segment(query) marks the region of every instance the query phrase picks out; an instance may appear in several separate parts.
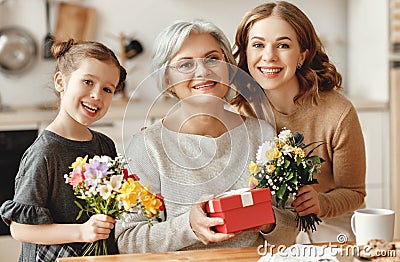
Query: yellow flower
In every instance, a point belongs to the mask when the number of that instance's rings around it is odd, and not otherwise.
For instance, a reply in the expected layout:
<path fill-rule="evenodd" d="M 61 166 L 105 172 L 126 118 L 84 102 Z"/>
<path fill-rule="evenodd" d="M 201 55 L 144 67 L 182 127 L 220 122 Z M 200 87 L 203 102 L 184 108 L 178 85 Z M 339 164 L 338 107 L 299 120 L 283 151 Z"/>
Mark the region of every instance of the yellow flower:
<path fill-rule="evenodd" d="M 258 166 L 255 162 L 251 161 L 248 167 L 250 173 L 253 174 L 257 173 L 258 169 Z"/>
<path fill-rule="evenodd" d="M 255 188 L 258 184 L 259 182 L 254 176 L 250 176 L 248 180 L 249 184 L 250 189 L 251 188 Z"/>
<path fill-rule="evenodd" d="M 275 153 L 274 155 L 274 149 L 269 149 L 271 150 L 266 151 L 266 158 L 268 162 L 273 160 L 274 158 Z"/>
<path fill-rule="evenodd" d="M 139 181 L 136 181 L 131 178 L 128 178 L 127 182 L 124 183 L 121 188 L 120 193 L 118 196 L 118 200 L 122 202 L 124 206 L 125 210 L 130 210 L 133 206 L 137 204 L 139 197 L 139 193 L 142 191 L 143 187 L 140 183 Z"/>
<path fill-rule="evenodd" d="M 268 162 L 273 161 L 275 159 L 279 158 L 282 154 L 279 149 L 275 147 L 271 149 L 266 152 L 266 158 Z"/>
<path fill-rule="evenodd" d="M 272 173 L 275 171 L 275 166 L 273 165 L 267 165 L 266 168 L 267 173 L 271 174 Z"/>
<path fill-rule="evenodd" d="M 86 163 L 88 156 L 87 154 L 84 158 L 80 157 L 77 157 L 74 163 L 72 163 L 70 168 L 74 169 L 79 166 L 82 166 L 83 167 Z"/>
<path fill-rule="evenodd" d="M 282 155 L 281 151 L 277 148 L 274 148 L 274 159 L 276 159 L 282 156 Z"/>
<path fill-rule="evenodd" d="M 299 156 L 300 157 L 304 158 L 305 156 L 305 152 L 303 151 L 304 150 L 298 147 L 294 147 L 293 150 L 294 154 Z"/>
<path fill-rule="evenodd" d="M 163 204 L 162 202 L 154 193 L 150 192 L 149 187 L 144 187 L 144 189 L 141 194 L 142 205 L 143 205 L 148 212 L 154 215 L 158 214 L 160 208 Z"/>

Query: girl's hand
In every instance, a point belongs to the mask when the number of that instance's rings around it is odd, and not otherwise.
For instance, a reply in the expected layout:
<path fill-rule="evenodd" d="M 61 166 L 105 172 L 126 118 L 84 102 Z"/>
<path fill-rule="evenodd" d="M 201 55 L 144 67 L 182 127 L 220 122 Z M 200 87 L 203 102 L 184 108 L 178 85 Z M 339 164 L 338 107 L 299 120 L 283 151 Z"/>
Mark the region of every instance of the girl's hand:
<path fill-rule="evenodd" d="M 222 218 L 215 218 L 207 217 L 204 211 L 205 207 L 205 202 L 203 202 L 195 205 L 191 208 L 189 221 L 193 231 L 199 239 L 203 244 L 207 245 L 211 243 L 220 242 L 227 240 L 235 236 L 237 234 L 231 234 L 217 233 L 212 230 L 213 226 L 225 224 Z"/>
<path fill-rule="evenodd" d="M 89 220 L 83 224 L 81 225 L 81 229 L 80 231 L 82 242 L 93 242 L 99 240 L 106 239 L 108 238 L 111 231 L 114 227 L 114 225 L 116 221 L 112 217 L 105 215 L 101 214 L 97 214 L 92 216 L 91 216 Z"/>
<path fill-rule="evenodd" d="M 310 185 L 306 185 L 301 187 L 296 195 L 296 199 L 294 200 L 292 204 L 299 216 L 304 216 L 315 213 L 313 214 L 319 215 L 320 210 L 320 206 L 318 196 L 318 192 Z"/>

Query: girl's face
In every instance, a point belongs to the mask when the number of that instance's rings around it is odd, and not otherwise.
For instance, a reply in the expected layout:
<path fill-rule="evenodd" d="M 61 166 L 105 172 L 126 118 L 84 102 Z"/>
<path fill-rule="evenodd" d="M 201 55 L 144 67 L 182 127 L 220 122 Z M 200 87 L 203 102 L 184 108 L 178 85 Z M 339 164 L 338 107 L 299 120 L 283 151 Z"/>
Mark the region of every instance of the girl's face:
<path fill-rule="evenodd" d="M 87 126 L 100 119 L 106 114 L 110 105 L 119 80 L 119 68 L 110 62 L 105 62 L 91 58 L 81 60 L 80 66 L 77 70 L 73 71 L 68 78 L 60 72 L 56 73 L 54 78 L 57 91 L 61 92 L 61 106 L 60 111 L 62 111 L 66 121 L 71 119 L 82 125 Z"/>
<path fill-rule="evenodd" d="M 228 65 L 224 62 L 225 58 L 218 42 L 214 37 L 207 33 L 190 34 L 183 44 L 181 48 L 171 60 L 167 69 L 166 76 L 166 82 L 170 90 L 176 94 L 181 100 L 192 96 L 205 94 L 215 96 L 222 99 L 226 94 L 228 90 L 228 84 L 229 78 Z"/>
<path fill-rule="evenodd" d="M 295 31 L 288 23 L 280 18 L 274 16 L 270 16 L 254 23 L 249 31 L 248 42 L 246 49 L 248 68 L 250 73 L 257 82 L 261 85 L 264 90 L 287 89 L 291 88 L 296 90 L 299 88 L 296 76 L 296 68 L 298 64 L 302 65 L 306 57 L 307 51 L 301 52 Z"/>

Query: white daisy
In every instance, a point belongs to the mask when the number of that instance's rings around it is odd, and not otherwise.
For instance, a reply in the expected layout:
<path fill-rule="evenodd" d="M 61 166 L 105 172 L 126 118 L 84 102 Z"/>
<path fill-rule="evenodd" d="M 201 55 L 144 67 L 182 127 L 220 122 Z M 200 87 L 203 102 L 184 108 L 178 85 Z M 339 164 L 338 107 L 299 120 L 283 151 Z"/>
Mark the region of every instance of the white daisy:
<path fill-rule="evenodd" d="M 266 165 L 270 160 L 267 159 L 267 152 L 275 147 L 275 142 L 271 141 L 266 141 L 259 147 L 257 152 L 256 155 L 256 161 L 258 165 Z"/>

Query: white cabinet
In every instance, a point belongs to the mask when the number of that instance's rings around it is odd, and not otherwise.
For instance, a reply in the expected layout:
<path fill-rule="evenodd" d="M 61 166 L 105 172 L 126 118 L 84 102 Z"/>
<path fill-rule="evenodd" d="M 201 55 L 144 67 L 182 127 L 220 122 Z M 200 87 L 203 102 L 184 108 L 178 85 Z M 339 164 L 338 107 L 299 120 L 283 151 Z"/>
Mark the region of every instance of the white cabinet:
<path fill-rule="evenodd" d="M 384 208 L 390 208 L 390 177 L 389 158 L 390 154 L 389 141 L 389 111 L 383 109 L 381 110 L 358 110 L 358 113 L 365 141 L 366 150 L 367 166 L 366 184 L 367 192 L 366 203 L 367 207 Z"/>
<path fill-rule="evenodd" d="M 349 0 L 347 12 L 348 16 L 347 27 L 347 49 L 348 59 L 347 63 L 348 73 L 347 71 L 348 79 L 346 86 L 351 96 L 374 100 L 387 102 L 389 99 L 389 81 L 388 77 L 389 71 L 389 65 L 388 61 L 389 57 L 389 30 L 387 30 L 389 24 L 388 13 L 388 0 Z"/>

